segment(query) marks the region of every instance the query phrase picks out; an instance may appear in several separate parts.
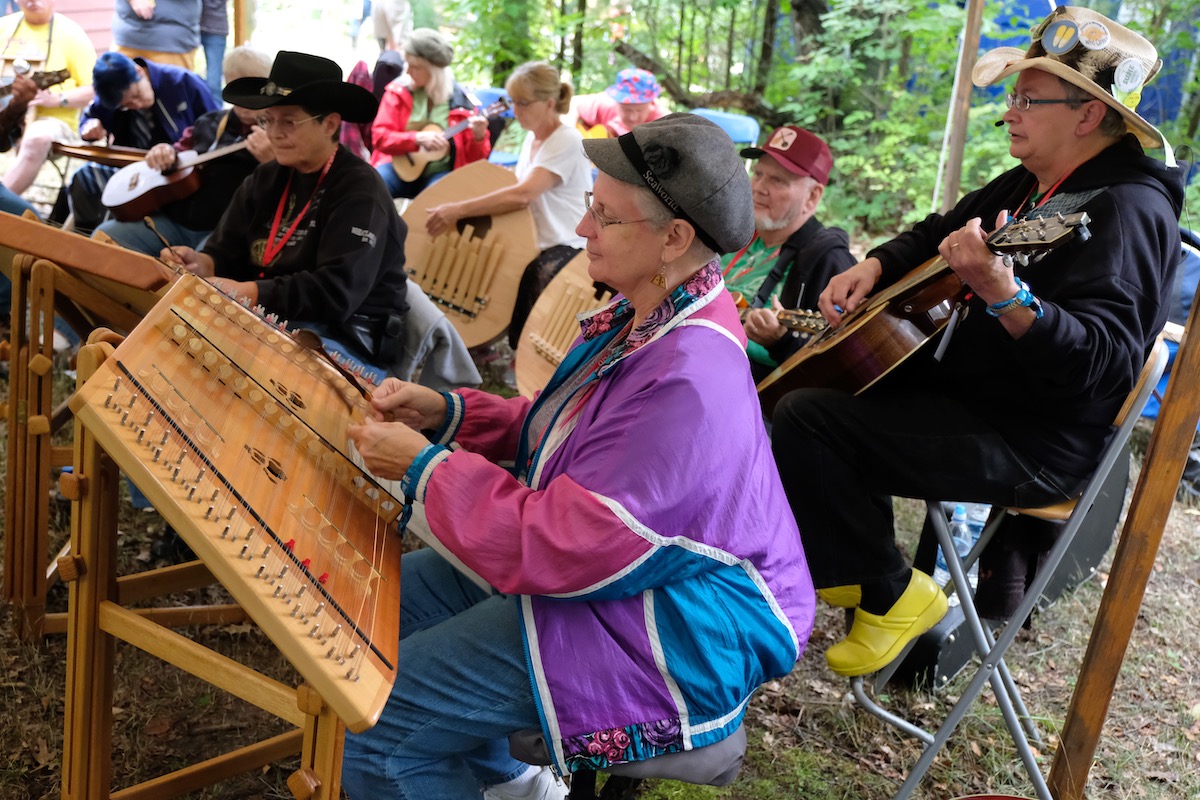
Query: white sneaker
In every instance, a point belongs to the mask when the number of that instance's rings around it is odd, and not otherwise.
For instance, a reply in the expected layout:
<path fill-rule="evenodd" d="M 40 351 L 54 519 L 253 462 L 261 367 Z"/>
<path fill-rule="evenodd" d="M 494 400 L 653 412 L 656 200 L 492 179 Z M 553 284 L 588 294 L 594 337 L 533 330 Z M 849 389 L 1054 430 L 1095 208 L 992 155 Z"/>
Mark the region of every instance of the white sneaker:
<path fill-rule="evenodd" d="M 512 785 L 516 783 L 525 783 L 522 779 L 489 787 L 483 792 L 484 800 L 565 800 L 570 790 L 563 781 L 556 776 L 548 766 L 543 766 L 534 774 L 532 782 L 528 786 L 526 793 L 522 794 L 514 793 Z"/>

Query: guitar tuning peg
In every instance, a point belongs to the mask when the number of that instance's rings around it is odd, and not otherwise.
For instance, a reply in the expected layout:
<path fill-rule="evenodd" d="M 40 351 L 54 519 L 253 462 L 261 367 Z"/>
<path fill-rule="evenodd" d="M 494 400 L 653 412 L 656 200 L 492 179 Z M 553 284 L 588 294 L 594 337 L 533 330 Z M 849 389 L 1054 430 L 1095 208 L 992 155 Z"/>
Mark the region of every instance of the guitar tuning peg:
<path fill-rule="evenodd" d="M 1016 257 L 1016 261 L 1023 267 L 1028 265 L 1029 261 L 1029 255 L 1026 253 L 1019 253 Z"/>
<path fill-rule="evenodd" d="M 1012 254 L 1005 254 L 1002 256 L 1002 260 L 1006 267 L 1013 268 L 1014 264 L 1014 259 Z"/>

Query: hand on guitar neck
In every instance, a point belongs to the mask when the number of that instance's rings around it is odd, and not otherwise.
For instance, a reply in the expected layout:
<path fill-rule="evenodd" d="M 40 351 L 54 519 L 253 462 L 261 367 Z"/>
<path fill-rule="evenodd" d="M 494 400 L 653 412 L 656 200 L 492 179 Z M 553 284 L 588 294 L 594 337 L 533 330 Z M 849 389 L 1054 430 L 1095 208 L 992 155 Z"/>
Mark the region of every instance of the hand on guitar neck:
<path fill-rule="evenodd" d="M 411 183 L 421 177 L 427 165 L 446 157 L 450 144 L 454 137 L 469 127 L 473 128 L 478 139 L 486 135 L 486 121 L 505 113 L 509 108 L 507 101 L 502 98 L 490 105 L 480 113 L 474 114 L 445 130 L 433 123 L 427 125 L 415 134 L 415 139 L 419 146 L 416 151 L 394 155 L 392 162 L 393 168 L 400 180 L 406 183 Z"/>
<path fill-rule="evenodd" d="M 739 315 L 749 339 L 765 347 L 771 347 L 790 331 L 797 331 L 809 334 L 819 333 L 827 328 L 827 323 L 819 312 L 806 309 L 787 309 L 781 306 L 777 298 L 773 298 L 773 308 L 751 308 L 741 292 L 732 291 L 731 294 L 739 310 Z"/>

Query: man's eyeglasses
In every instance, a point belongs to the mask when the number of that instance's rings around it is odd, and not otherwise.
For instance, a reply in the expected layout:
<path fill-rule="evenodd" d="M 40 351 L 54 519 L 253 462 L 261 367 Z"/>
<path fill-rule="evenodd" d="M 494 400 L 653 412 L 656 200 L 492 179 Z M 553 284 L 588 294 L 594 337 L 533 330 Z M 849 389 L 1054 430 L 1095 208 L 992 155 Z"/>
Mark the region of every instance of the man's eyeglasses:
<path fill-rule="evenodd" d="M 650 221 L 646 218 L 629 220 L 624 220 L 608 219 L 602 216 L 593 207 L 593 193 L 590 191 L 585 191 L 585 207 L 588 212 L 599 229 L 603 229 L 611 225 L 631 224 Z"/>
<path fill-rule="evenodd" d="M 286 135 L 292 134 L 300 126 L 310 121 L 320 119 L 325 115 L 314 115 L 306 118 L 296 119 L 286 119 L 278 120 L 262 115 L 254 119 L 255 124 L 265 131 L 274 128 Z"/>
<path fill-rule="evenodd" d="M 1010 93 L 1006 95 L 1005 101 L 1007 108 L 1022 111 L 1028 111 L 1032 106 L 1037 105 L 1063 104 L 1080 105 L 1092 100 L 1088 98 L 1040 99 L 1035 99 L 1023 94 L 1014 94 Z"/>

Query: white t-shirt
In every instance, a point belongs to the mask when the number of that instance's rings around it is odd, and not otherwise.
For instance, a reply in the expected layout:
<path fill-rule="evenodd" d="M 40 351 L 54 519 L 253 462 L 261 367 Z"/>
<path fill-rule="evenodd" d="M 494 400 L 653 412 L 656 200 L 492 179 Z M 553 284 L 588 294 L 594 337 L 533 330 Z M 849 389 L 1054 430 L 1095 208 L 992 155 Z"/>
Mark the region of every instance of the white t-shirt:
<path fill-rule="evenodd" d="M 592 167 L 582 148 L 582 135 L 573 127 L 560 125 L 542 144 L 537 153 L 533 153 L 534 138 L 532 134 L 526 136 L 514 171 L 519 181 L 524 179 L 533 168 L 542 167 L 560 178 L 561 182 L 532 201 L 530 207 L 535 223 L 539 251 L 557 245 L 567 245 L 578 248 L 584 248 L 585 240 L 574 232 L 585 211 L 584 193 L 592 188 Z"/>

